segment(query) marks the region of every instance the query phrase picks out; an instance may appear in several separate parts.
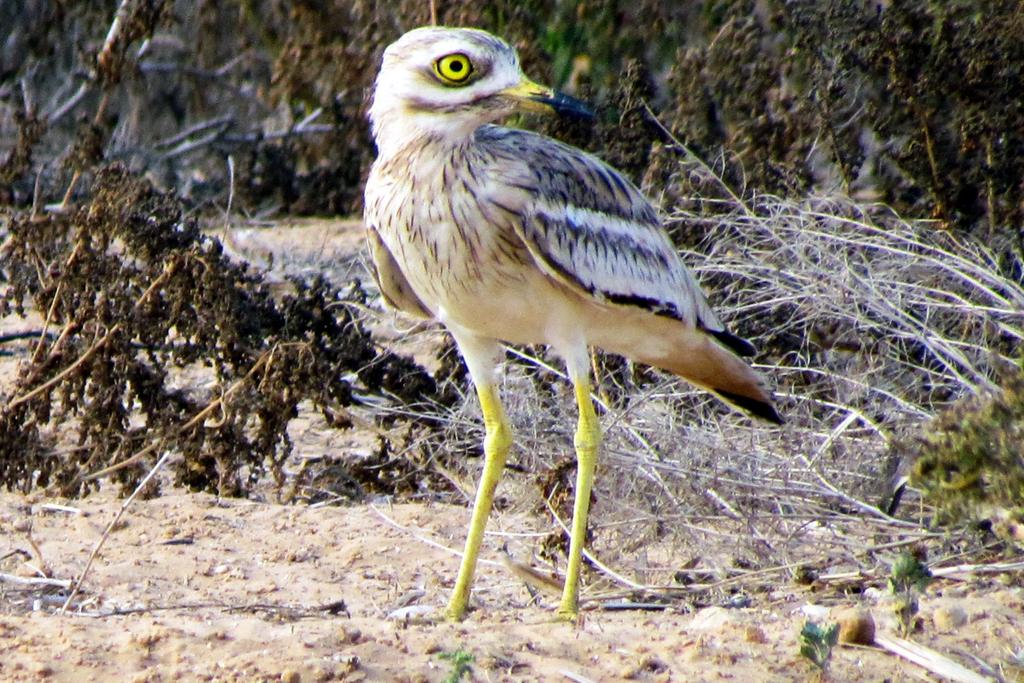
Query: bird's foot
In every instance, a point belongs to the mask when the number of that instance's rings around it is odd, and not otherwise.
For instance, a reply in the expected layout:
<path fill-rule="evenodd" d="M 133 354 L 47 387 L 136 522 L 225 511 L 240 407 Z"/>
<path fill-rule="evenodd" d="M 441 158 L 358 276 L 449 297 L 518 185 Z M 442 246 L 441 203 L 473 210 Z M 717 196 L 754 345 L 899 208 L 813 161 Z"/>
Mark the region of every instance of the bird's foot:
<path fill-rule="evenodd" d="M 465 616 L 465 610 L 458 610 L 449 606 L 449 607 L 444 610 L 443 615 L 444 621 L 452 623 L 457 623 L 462 621 Z"/>
<path fill-rule="evenodd" d="M 468 610 L 468 596 L 460 596 L 457 591 L 451 598 L 443 612 L 443 617 L 446 622 L 459 622 L 464 619 Z"/>
<path fill-rule="evenodd" d="M 577 605 L 567 605 L 563 604 L 558 609 L 556 613 L 556 621 L 565 623 L 578 624 L 580 620 L 579 610 Z"/>

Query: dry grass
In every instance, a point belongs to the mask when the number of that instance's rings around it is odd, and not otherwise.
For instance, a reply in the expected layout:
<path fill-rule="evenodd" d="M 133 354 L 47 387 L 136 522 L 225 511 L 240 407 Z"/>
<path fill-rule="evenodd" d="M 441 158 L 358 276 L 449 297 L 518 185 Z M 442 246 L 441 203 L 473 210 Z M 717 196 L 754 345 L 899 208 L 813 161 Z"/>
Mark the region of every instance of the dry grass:
<path fill-rule="evenodd" d="M 763 196 L 713 220 L 678 212 L 671 221 L 707 222 L 702 252 L 685 255 L 730 325 L 762 347 L 759 368 L 775 382 L 787 425 L 777 430 L 729 413 L 714 399 L 674 378 L 644 376 L 627 388 L 609 386 L 614 399 L 599 399 L 605 435 L 593 520 L 595 555 L 627 576 L 664 590 L 683 566 L 688 588 L 733 588 L 735 581 L 773 582 L 803 567 L 838 578 L 851 570 L 881 577 L 901 545 L 928 542 L 935 562 L 962 556 L 965 540 L 928 531 L 930 512 L 911 491 L 895 517 L 886 513 L 894 479 L 903 468 L 898 440 L 915 432 L 951 401 L 993 386 L 998 365 L 1009 362 L 1024 333 L 1024 287 L 1000 274 L 1015 271 L 984 245 L 935 229 L 931 223 L 902 221 L 888 210 L 862 207 L 837 199 L 809 199 L 799 203 Z M 530 350 L 511 349 L 502 393 L 518 439 L 511 459 L 526 475 L 509 474 L 511 498 L 519 506 L 544 507 L 535 480 L 571 455 L 576 416 L 569 384 L 556 361 Z M 449 425 L 436 447 L 457 453 L 477 451 L 482 434 L 475 399 L 468 391 L 458 408 L 439 417 Z M 462 483 L 470 489 L 475 468 Z"/>

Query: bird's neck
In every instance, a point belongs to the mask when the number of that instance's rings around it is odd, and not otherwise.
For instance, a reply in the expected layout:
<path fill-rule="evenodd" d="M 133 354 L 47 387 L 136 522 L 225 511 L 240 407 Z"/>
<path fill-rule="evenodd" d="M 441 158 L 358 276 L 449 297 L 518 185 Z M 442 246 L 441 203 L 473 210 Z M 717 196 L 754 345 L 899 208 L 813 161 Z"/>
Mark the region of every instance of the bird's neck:
<path fill-rule="evenodd" d="M 376 166 L 392 168 L 399 174 L 419 175 L 423 173 L 431 174 L 431 169 L 442 166 L 448 158 L 471 146 L 477 125 L 455 135 L 451 130 L 441 131 L 431 127 L 417 127 L 414 122 L 407 119 L 398 124 L 392 123 L 374 127 L 374 136 L 378 151 Z"/>
<path fill-rule="evenodd" d="M 386 159 L 403 156 L 419 146 L 430 146 L 434 153 L 443 153 L 456 150 L 471 143 L 476 130 L 482 123 L 478 118 L 451 114 L 440 115 L 436 112 L 422 111 L 396 105 L 389 107 L 381 106 L 376 102 L 370 113 L 373 135 L 378 151 L 378 159 Z"/>

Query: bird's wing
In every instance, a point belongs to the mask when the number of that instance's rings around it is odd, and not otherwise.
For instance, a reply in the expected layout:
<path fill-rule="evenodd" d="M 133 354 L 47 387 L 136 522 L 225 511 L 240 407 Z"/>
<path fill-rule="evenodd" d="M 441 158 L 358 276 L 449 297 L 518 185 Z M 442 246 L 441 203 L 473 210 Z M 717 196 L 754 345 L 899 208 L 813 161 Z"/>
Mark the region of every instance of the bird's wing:
<path fill-rule="evenodd" d="M 368 248 L 372 258 L 373 265 L 372 272 L 382 296 L 387 304 L 413 317 L 432 318 L 433 315 L 417 296 L 409 284 L 394 258 L 374 226 L 368 225 L 366 231 Z"/>
<path fill-rule="evenodd" d="M 518 215 L 513 225 L 539 266 L 550 276 L 601 301 L 616 305 L 640 307 L 705 329 L 742 356 L 753 352 L 750 344 L 728 333 L 709 305 L 696 280 L 681 261 L 654 208 L 634 185 L 600 160 L 577 149 L 527 131 L 488 126 L 477 131 L 478 140 L 500 161 L 491 179 L 492 201 Z"/>

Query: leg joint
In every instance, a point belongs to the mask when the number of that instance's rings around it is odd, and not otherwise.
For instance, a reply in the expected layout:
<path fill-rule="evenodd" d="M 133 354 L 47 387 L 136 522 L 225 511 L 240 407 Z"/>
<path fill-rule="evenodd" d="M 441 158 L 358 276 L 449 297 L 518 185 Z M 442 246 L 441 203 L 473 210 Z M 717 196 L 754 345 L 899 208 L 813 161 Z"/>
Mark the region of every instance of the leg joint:
<path fill-rule="evenodd" d="M 485 454 L 489 456 L 492 454 L 503 454 L 507 452 L 511 445 L 513 440 L 512 432 L 506 420 L 503 415 L 499 420 L 485 422 L 486 433 L 484 445 L 485 449 Z"/>

